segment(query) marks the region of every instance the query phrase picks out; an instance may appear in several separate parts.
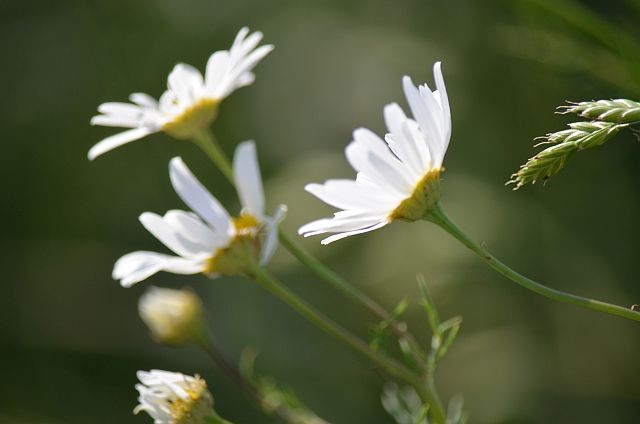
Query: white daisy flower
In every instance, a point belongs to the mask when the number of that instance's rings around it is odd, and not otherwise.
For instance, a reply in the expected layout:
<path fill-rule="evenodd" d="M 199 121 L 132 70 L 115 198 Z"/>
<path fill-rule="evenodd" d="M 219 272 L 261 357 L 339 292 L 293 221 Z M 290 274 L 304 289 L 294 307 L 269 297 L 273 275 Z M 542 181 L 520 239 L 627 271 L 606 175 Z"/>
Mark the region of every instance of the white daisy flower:
<path fill-rule="evenodd" d="M 194 338 L 199 336 L 203 328 L 203 305 L 196 293 L 189 289 L 178 290 L 165 288 L 151 287 L 140 297 L 138 308 L 140 316 L 151 332 L 153 339 L 159 342 L 174 345 L 182 345 L 194 340 Z"/>
<path fill-rule="evenodd" d="M 248 268 L 258 263 L 263 264 L 268 262 L 278 244 L 277 226 L 286 213 L 286 207 L 281 204 L 273 217 L 265 216 L 264 195 L 254 141 L 248 141 L 240 144 L 236 149 L 233 164 L 234 175 L 239 197 L 243 207 L 239 217 L 231 217 L 217 199 L 211 195 L 195 177 L 179 157 L 170 160 L 170 180 L 177 194 L 195 213 L 178 210 L 170 210 L 163 216 L 148 212 L 141 214 L 139 219 L 145 228 L 178 256 L 145 251 L 132 252 L 120 258 L 113 267 L 113 278 L 119 280 L 123 286 L 128 287 L 160 271 L 182 274 L 203 273 L 212 278 L 222 275 L 230 275 L 247 272 Z"/>
<path fill-rule="evenodd" d="M 306 237 L 326 233 L 337 233 L 321 241 L 325 244 L 353 235 L 368 232 L 382 227 L 397 219 L 412 221 L 420 219 L 437 204 L 439 197 L 439 176 L 443 169 L 442 164 L 451 137 L 451 120 L 449 103 L 441 70 L 441 65 L 438 61 L 434 66 L 434 76 L 437 90 L 431 91 L 427 85 L 416 87 L 408 76 L 403 77 L 404 91 L 414 119 L 408 118 L 397 103 L 386 105 L 384 111 L 385 122 L 389 133 L 382 139 L 370 130 L 361 127 L 353 132 L 353 141 L 346 147 L 346 157 L 357 173 L 356 180 L 338 179 L 327 180 L 324 184 L 308 184 L 305 189 L 323 201 L 342 210 L 335 213 L 333 218 L 316 220 L 301 227 L 298 232 Z"/>
<path fill-rule="evenodd" d="M 134 93 L 128 98 L 132 103 L 109 102 L 101 104 L 98 108 L 100 114 L 91 119 L 91 125 L 132 128 L 104 139 L 92 147 L 87 156 L 91 160 L 110 150 L 153 133 L 162 131 L 178 139 L 192 138 L 197 132 L 209 126 L 216 119 L 219 103 L 236 89 L 253 83 L 255 76 L 251 71 L 273 48 L 272 44 L 256 48 L 263 36 L 261 32 L 255 32 L 249 35 L 249 29 L 245 27 L 239 31 L 230 49 L 213 53 L 208 60 L 204 77 L 196 68 L 186 64 L 177 64 L 168 77 L 168 88 L 158 101 L 145 93 Z"/>
<path fill-rule="evenodd" d="M 190 376 L 179 373 L 157 370 L 148 371 L 138 371 L 137 376 L 141 384 L 135 386 L 139 393 L 139 404 L 134 410 L 135 414 L 143 411 L 149 414 L 156 424 L 201 424 L 208 417 L 215 416 L 213 410 L 214 400 L 207 388 L 206 382 L 198 376 Z"/>

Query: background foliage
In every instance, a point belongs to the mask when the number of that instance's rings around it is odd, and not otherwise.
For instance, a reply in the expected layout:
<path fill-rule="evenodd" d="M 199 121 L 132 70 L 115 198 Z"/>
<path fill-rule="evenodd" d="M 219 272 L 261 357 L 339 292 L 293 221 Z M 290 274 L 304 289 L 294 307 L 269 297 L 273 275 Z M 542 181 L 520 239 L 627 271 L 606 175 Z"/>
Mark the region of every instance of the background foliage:
<path fill-rule="evenodd" d="M 581 156 L 545 187 L 528 186 L 515 193 L 502 185 L 517 166 L 532 155 L 532 138 L 563 128 L 568 118 L 553 115 L 554 107 L 568 100 L 640 96 L 639 1 L 581 2 L 565 0 L 441 1 L 182 0 L 8 1 L 0 4 L 2 158 L 2 253 L 0 423 L 145 423 L 149 418 L 133 416 L 135 370 L 157 368 L 201 373 L 209 382 L 220 414 L 242 424 L 266 420 L 196 350 L 162 348 L 152 343 L 137 315 L 136 302 L 145 285 L 192 286 L 205 298 L 218 341 L 235 356 L 248 344 L 260 351 L 257 366 L 261 373 L 277 376 L 322 417 L 337 423 L 389 423 L 379 400 L 382 383 L 365 363 L 245 279 L 209 281 L 196 277 L 156 276 L 152 281 L 126 291 L 109 278 L 113 261 L 128 250 L 161 248 L 136 220 L 138 213 L 183 207 L 168 182 L 167 160 L 179 154 L 229 207 L 237 207 L 231 187 L 194 147 L 158 134 L 88 163 L 87 148 L 112 131 L 87 125 L 99 102 L 125 99 L 132 90 L 159 96 L 174 62 L 184 61 L 202 69 L 210 52 L 227 47 L 241 25 L 261 30 L 277 48 L 257 69 L 257 83 L 226 99 L 214 128 L 229 154 L 240 140 L 257 139 L 270 205 L 287 202 L 290 212 L 284 227 L 292 233 L 301 224 L 329 210 L 302 190 L 305 182 L 352 174 L 341 153 L 355 127 L 364 126 L 382 132 L 382 105 L 402 99 L 400 79 L 403 74 L 431 83 L 431 63 L 443 59 L 453 116 L 453 135 L 443 185 L 443 205 L 462 227 L 517 269 L 553 287 L 625 305 L 640 302 L 638 143 L 629 132 Z M 635 422 L 640 401 L 639 327 L 635 323 L 553 303 L 535 296 L 498 276 L 434 226 L 400 224 L 323 248 L 316 239 L 303 244 L 390 308 L 408 293 L 418 296 L 415 273 L 424 272 L 443 316 L 464 315 L 460 337 L 439 369 L 438 383 L 446 397 L 463 393 L 473 422 Z M 367 313 L 345 301 L 298 266 L 282 249 L 271 266 L 290 286 L 364 336 Z M 428 329 L 421 312 L 414 307 L 411 326 Z"/>

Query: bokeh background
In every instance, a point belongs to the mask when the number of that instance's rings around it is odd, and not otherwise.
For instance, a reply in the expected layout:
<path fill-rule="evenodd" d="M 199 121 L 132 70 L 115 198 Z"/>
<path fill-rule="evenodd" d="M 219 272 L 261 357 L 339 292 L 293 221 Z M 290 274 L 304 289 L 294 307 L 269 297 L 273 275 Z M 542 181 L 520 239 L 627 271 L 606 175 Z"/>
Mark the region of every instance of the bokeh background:
<path fill-rule="evenodd" d="M 277 377 L 323 418 L 336 423 L 391 423 L 379 402 L 382 380 L 364 360 L 325 335 L 248 280 L 228 278 L 214 281 L 162 274 L 132 289 L 123 289 L 109 277 L 115 259 L 135 249 L 164 250 L 137 222 L 138 213 L 184 207 L 170 187 L 166 164 L 178 154 L 231 210 L 238 207 L 233 190 L 194 145 L 155 135 L 88 162 L 86 150 L 114 130 L 87 124 L 99 102 L 125 100 L 131 91 L 144 91 L 158 97 L 174 64 L 183 60 L 202 69 L 212 51 L 227 48 L 241 25 L 261 30 L 276 49 L 257 69 L 257 82 L 226 99 L 214 129 L 229 154 L 242 139 L 257 139 L 270 207 L 288 203 L 290 212 L 284 226 L 292 235 L 298 226 L 331 210 L 303 191 L 304 183 L 353 174 L 341 153 L 353 129 L 362 125 L 382 132 L 382 106 L 391 101 L 403 102 L 401 75 L 432 83 L 431 63 L 442 59 L 453 113 L 453 137 L 446 160 L 443 205 L 455 221 L 516 269 L 553 287 L 625 305 L 640 303 L 639 220 L 640 145 L 629 131 L 604 146 L 577 155 L 546 187 L 535 185 L 513 192 L 503 183 L 534 152 L 532 138 L 563 128 L 570 118 L 552 113 L 563 101 L 640 96 L 640 1 L 515 0 L 511 1 L 262 0 L 12 1 L 0 2 L 2 168 L 2 289 L 0 293 L 0 423 L 146 423 L 147 415 L 133 416 L 135 370 L 157 368 L 202 374 L 208 381 L 221 414 L 237 423 L 269 423 L 195 348 L 172 349 L 153 344 L 137 315 L 137 299 L 149 284 L 173 287 L 192 286 L 206 301 L 213 330 L 224 350 L 234 359 L 249 344 L 259 351 L 257 370 Z M 302 240 L 303 245 L 388 308 L 407 295 L 417 300 L 416 273 L 424 273 L 444 317 L 460 313 L 465 320 L 458 340 L 439 369 L 437 380 L 444 397 L 463 394 L 473 423 L 637 423 L 640 406 L 640 327 L 635 323 L 547 301 L 505 280 L 433 225 L 399 223 L 376 232 L 322 247 L 318 239 Z M 375 320 L 308 273 L 282 248 L 270 266 L 291 288 L 362 336 Z M 411 327 L 427 341 L 426 319 L 416 306 L 407 315 Z"/>

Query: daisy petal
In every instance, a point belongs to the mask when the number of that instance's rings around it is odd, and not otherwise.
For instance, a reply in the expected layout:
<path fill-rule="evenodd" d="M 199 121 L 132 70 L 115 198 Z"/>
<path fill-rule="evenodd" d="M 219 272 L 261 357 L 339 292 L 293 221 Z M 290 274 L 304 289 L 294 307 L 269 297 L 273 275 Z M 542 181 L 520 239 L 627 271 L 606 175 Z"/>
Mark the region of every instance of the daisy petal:
<path fill-rule="evenodd" d="M 165 271 L 180 274 L 194 274 L 202 271 L 203 264 L 177 257 L 154 252 L 142 251 L 136 251 L 123 256 L 115 263 L 112 275 L 113 279 L 120 280 L 122 287 L 130 287 L 136 283 L 146 279 L 160 271 Z"/>
<path fill-rule="evenodd" d="M 168 86 L 170 90 L 174 92 L 178 100 L 182 104 L 189 105 L 194 103 L 201 97 L 204 84 L 202 74 L 195 68 L 189 65 L 180 63 L 176 65 L 168 77 Z"/>
<path fill-rule="evenodd" d="M 234 231 L 229 214 L 223 206 L 202 185 L 186 166 L 180 157 L 174 157 L 170 162 L 170 178 L 173 186 L 176 192 L 185 203 L 208 223 L 209 223 L 216 232 L 228 238 L 234 235 Z"/>
<path fill-rule="evenodd" d="M 333 235 L 322 240 L 320 244 L 326 245 L 338 240 L 354 235 L 360 234 L 376 230 L 383 227 L 388 224 L 388 221 L 383 221 L 369 227 L 351 231 Z"/>
<path fill-rule="evenodd" d="M 97 157 L 120 146 L 142 138 L 157 131 L 153 129 L 144 127 L 139 127 L 105 138 L 90 149 L 88 153 L 88 159 L 93 160 Z"/>
<path fill-rule="evenodd" d="M 273 217 L 267 219 L 266 227 L 266 235 L 263 243 L 260 261 L 260 264 L 264 266 L 269 262 L 278 245 L 278 226 L 285 217 L 288 208 L 284 205 L 280 205 Z"/>
<path fill-rule="evenodd" d="M 202 243 L 192 241 L 180 231 L 181 227 L 176 227 L 171 224 L 171 220 L 167 221 L 162 217 L 154 213 L 149 212 L 145 212 L 140 215 L 139 219 L 143 226 L 153 235 L 168 248 L 180 256 L 187 258 L 200 258 L 208 255 L 213 251 L 203 247 Z M 175 215 L 170 217 L 175 218 Z"/>
<path fill-rule="evenodd" d="M 130 101 L 140 106 L 153 109 L 157 109 L 158 103 L 156 99 L 145 93 L 132 93 L 129 97 Z"/>
<path fill-rule="evenodd" d="M 244 209 L 249 213 L 258 219 L 262 219 L 264 215 L 264 192 L 258 163 L 255 143 L 252 141 L 247 141 L 240 144 L 236 149 L 233 162 L 233 171 L 239 197 Z"/>

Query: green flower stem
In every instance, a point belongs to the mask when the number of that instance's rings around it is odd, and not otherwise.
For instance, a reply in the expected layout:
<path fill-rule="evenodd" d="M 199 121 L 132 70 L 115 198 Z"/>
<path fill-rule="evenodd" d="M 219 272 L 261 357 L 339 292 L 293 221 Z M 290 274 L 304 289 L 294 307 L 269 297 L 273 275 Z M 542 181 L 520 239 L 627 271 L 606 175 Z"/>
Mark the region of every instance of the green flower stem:
<path fill-rule="evenodd" d="M 254 401 L 263 413 L 272 416 L 282 423 L 293 424 L 298 424 L 290 418 L 295 415 L 288 411 L 286 407 L 281 406 L 275 409 L 268 410 L 263 407 L 264 403 L 263 397 L 251 381 L 246 378 L 233 363 L 232 364 L 203 331 L 195 339 L 196 345 L 202 349 L 210 358 L 215 365 L 232 381 L 241 389 L 245 391 Z M 213 423 L 224 423 L 227 421 L 209 421 Z"/>
<path fill-rule="evenodd" d="M 226 420 L 218 415 L 213 411 L 212 410 L 212 414 L 204 418 L 205 423 L 210 424 L 233 424 L 233 423 L 227 420 Z"/>
<path fill-rule="evenodd" d="M 202 351 L 206 353 L 215 365 L 219 368 L 222 373 L 241 389 L 251 396 L 252 398 L 260 403 L 260 396 L 253 386 L 248 380 L 244 378 L 237 368 L 225 356 L 203 332 L 194 340 L 196 345 L 202 349 Z"/>
<path fill-rule="evenodd" d="M 567 293 L 554 289 L 545 286 L 516 272 L 500 261 L 481 246 L 472 240 L 450 220 L 438 205 L 424 218 L 438 225 L 476 254 L 491 267 L 499 273 L 514 282 L 534 292 L 551 299 L 561 302 L 575 305 L 589 309 L 602 312 L 636 321 L 640 321 L 640 313 L 636 312 L 631 309 Z"/>
<path fill-rule="evenodd" d="M 290 253 L 317 276 L 356 302 L 360 303 L 382 320 L 389 322 L 392 330 L 398 337 L 406 339 L 410 344 L 424 368 L 426 364 L 424 352 L 414 336 L 407 330 L 406 325 L 397 321 L 387 310 L 318 260 L 307 252 L 280 229 L 279 234 L 279 241 Z M 235 180 L 230 162 L 222 150 L 211 130 L 207 129 L 202 131 L 194 138 L 194 142 L 201 148 L 231 183 L 235 186 Z"/>
<path fill-rule="evenodd" d="M 205 129 L 196 134 L 193 140 L 204 152 L 212 161 L 230 182 L 235 186 L 235 180 L 231 164 L 225 155 L 213 133 L 209 130 Z"/>
<path fill-rule="evenodd" d="M 322 314 L 292 292 L 281 283 L 265 269 L 259 266 L 254 266 L 249 276 L 257 282 L 265 289 L 283 301 L 318 327 L 353 349 L 365 356 L 392 376 L 402 380 L 414 387 L 422 399 L 429 404 L 436 423 L 445 423 L 445 415 L 443 407 L 432 385 L 427 384 L 404 366 L 400 363 L 373 350 L 362 340 Z"/>

